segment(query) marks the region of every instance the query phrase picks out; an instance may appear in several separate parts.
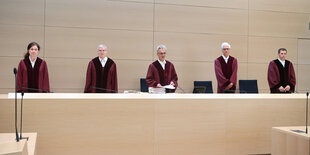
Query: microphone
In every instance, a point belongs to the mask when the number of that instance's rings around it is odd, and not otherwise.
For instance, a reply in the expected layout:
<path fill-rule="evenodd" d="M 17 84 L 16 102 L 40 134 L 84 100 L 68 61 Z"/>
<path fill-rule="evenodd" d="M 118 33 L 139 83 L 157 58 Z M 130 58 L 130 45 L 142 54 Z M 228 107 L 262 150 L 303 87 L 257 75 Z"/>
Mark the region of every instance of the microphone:
<path fill-rule="evenodd" d="M 93 86 L 90 86 L 90 88 L 97 89 L 98 90 L 109 91 L 115 93 L 117 93 L 115 90 L 102 88 Z"/>
<path fill-rule="evenodd" d="M 23 119 L 22 121 L 23 116 L 22 118 L 23 114 L 22 112 L 23 110 L 23 99 L 24 93 L 22 90 L 21 94 L 22 98 L 21 99 L 21 112 L 20 116 L 21 114 L 20 118 L 21 116 L 20 121 L 20 139 L 27 139 L 28 142 L 29 137 L 22 137 L 22 125 Z"/>
<path fill-rule="evenodd" d="M 19 88 L 22 89 L 30 90 L 35 91 L 40 91 L 46 93 L 52 93 L 54 92 L 49 92 L 49 91 L 44 89 L 30 88 L 20 86 Z M 23 92 L 23 91 L 22 90 L 22 92 Z"/>
<path fill-rule="evenodd" d="M 309 92 L 307 92 L 306 95 L 306 135 L 308 132 L 308 100 Z"/>
<path fill-rule="evenodd" d="M 17 70 L 14 66 L 13 72 L 15 76 L 15 127 L 16 133 L 15 131 L 16 135 L 16 141 L 19 142 L 19 138 L 17 126 Z"/>

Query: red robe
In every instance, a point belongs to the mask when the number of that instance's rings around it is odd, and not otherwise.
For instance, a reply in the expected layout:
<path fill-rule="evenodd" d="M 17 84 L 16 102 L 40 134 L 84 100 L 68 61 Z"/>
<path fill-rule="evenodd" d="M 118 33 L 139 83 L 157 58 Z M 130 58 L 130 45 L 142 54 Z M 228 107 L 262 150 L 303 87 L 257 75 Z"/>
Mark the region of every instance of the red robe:
<path fill-rule="evenodd" d="M 170 62 L 166 60 L 165 69 L 164 71 L 160 63 L 156 60 L 151 64 L 149 66 L 146 78 L 147 85 L 150 87 L 156 87 L 159 82 L 162 86 L 169 85 L 171 81 L 174 82 L 175 86 L 176 89 L 178 85 L 179 84 L 177 82 L 178 78 L 173 64 Z M 167 89 L 166 92 L 168 93 L 175 92 L 175 90 Z"/>
<path fill-rule="evenodd" d="M 285 92 L 287 93 L 294 92 L 295 90 L 296 81 L 295 74 L 294 70 L 293 65 L 290 61 L 286 60 L 285 61 L 285 68 L 277 58 L 276 60 L 274 60 L 269 63 L 268 72 L 268 81 L 271 93 L 282 93 L 277 89 L 281 86 L 285 87 L 284 88 L 288 85 L 291 87 L 290 92 Z"/>
<path fill-rule="evenodd" d="M 24 92 L 50 92 L 49 81 L 48 71 L 46 62 L 38 57 L 37 58 L 33 69 L 32 67 L 29 58 L 24 58 L 26 59 L 21 60 L 18 66 L 17 81 L 17 91 L 19 92 L 23 91 Z M 41 89 L 39 90 L 30 90 L 32 89 Z"/>
<path fill-rule="evenodd" d="M 218 85 L 217 90 L 218 93 L 234 93 L 236 89 L 237 81 L 237 74 L 238 66 L 237 59 L 231 56 L 230 55 L 227 64 L 222 56 L 219 56 L 215 61 L 215 72 L 217 80 Z M 233 83 L 233 85 L 231 89 L 229 90 L 225 90 L 225 88 L 231 83 Z"/>
<path fill-rule="evenodd" d="M 89 62 L 86 77 L 86 85 L 85 83 L 84 93 L 117 93 L 118 91 L 117 74 L 116 65 L 112 59 L 108 58 L 108 59 L 104 67 L 102 67 L 102 65 L 98 57 L 96 57 Z"/>

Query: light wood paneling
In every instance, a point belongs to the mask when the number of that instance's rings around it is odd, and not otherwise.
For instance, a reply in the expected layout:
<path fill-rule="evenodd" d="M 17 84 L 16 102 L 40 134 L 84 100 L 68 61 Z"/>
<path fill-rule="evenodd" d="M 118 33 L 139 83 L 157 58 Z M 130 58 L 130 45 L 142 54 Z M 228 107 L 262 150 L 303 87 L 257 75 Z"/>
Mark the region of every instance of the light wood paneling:
<path fill-rule="evenodd" d="M 28 1 L 20 0 L 1 0 L 0 3 L 0 24 L 10 24 L 31 25 L 44 25 L 44 0 L 26 0 Z"/>
<path fill-rule="evenodd" d="M 228 8 L 232 8 L 247 9 L 248 7 L 248 0 L 237 0 L 233 1 L 227 0 L 191 0 L 192 1 L 184 0 L 155 0 L 155 3 L 171 4 L 174 5 L 174 4 L 179 5 L 183 5 L 200 6 L 198 7 L 204 6 L 213 7 Z"/>
<path fill-rule="evenodd" d="M 152 61 L 145 61 L 127 60 L 119 60 L 115 63 L 117 63 L 118 81 L 118 86 L 120 90 L 136 90 L 140 91 L 140 78 L 145 78 L 147 73 L 148 68 Z"/>
<path fill-rule="evenodd" d="M 306 0 L 284 0 L 286 1 L 280 0 L 249 0 L 249 5 L 250 9 L 263 10 L 276 11 L 291 12 L 310 13 L 310 1 Z"/>
<path fill-rule="evenodd" d="M 160 155 L 171 154 L 213 154 L 217 155 L 264 154 L 271 153 L 271 126 L 285 126 L 304 125 L 304 109 L 305 105 L 303 95 L 295 94 L 241 94 L 237 95 L 225 94 L 168 94 L 164 95 L 144 94 L 65 94 L 50 93 L 52 94 L 26 94 L 24 102 L 24 121 L 23 126 L 24 132 L 36 131 L 38 135 L 37 153 L 46 155 L 55 154 L 64 154 L 68 155 L 75 154 L 120 154 L 133 155 L 137 154 L 148 155 L 156 154 Z M 8 99 L 4 97 L 0 101 L 0 132 L 12 132 L 14 127 L 10 125 L 14 120 L 14 99 Z"/>
<path fill-rule="evenodd" d="M 227 117 L 227 130 L 226 134 L 227 138 L 227 151 L 230 155 L 251 154 L 265 154 L 270 153 L 271 147 L 271 128 L 268 128 L 268 126 L 281 126 L 290 124 L 293 125 L 301 124 L 304 122 L 301 120 L 293 122 L 289 121 L 291 119 L 297 119 L 296 115 L 301 114 L 302 117 L 304 112 L 303 108 L 297 109 L 295 108 L 296 104 L 293 100 L 285 99 L 278 99 L 274 104 L 270 104 L 264 100 L 243 100 L 235 104 L 228 104 L 226 108 L 230 110 L 226 113 Z M 251 143 L 246 143 L 245 140 L 256 139 Z M 264 119 L 266 118 L 276 118 L 274 119 Z M 279 109 L 280 105 L 283 108 Z M 298 102 L 301 104 L 303 102 Z"/>
<path fill-rule="evenodd" d="M 228 42 L 232 45 L 231 51 L 231 55 L 237 58 L 239 62 L 247 62 L 247 37 L 242 36 L 220 35 L 193 34 L 189 33 L 179 33 L 159 32 L 155 32 L 154 37 L 154 45 L 155 47 L 160 44 L 164 44 L 168 47 L 167 53 L 168 53 L 167 57 L 174 60 L 183 61 L 203 61 L 214 62 L 214 60 L 222 54 L 221 47 L 220 47 L 222 42 Z M 154 49 L 154 58 L 158 58 L 156 52 Z"/>
<path fill-rule="evenodd" d="M 281 48 L 286 48 L 288 52 L 287 53 L 287 59 L 294 63 L 297 63 L 297 39 L 282 38 L 260 37 L 249 37 L 248 63 L 268 63 L 268 65 L 270 61 L 278 58 L 278 49 Z"/>
<path fill-rule="evenodd" d="M 194 86 L 193 81 L 212 81 L 213 89 L 214 90 L 216 79 L 215 81 L 214 65 L 213 63 L 207 62 L 186 62 L 172 61 L 172 62 L 175 66 L 176 71 L 178 76 L 178 82 L 179 86 L 185 90 L 186 90 L 187 93 L 191 93 L 193 90 Z M 179 92 L 181 91 L 180 89 Z"/>
<path fill-rule="evenodd" d="M 310 45 L 310 39 L 298 39 L 298 46 L 297 44 L 298 48 L 298 64 L 305 64 L 310 65 L 310 51 L 309 53 Z"/>
<path fill-rule="evenodd" d="M 155 154 L 161 155 L 182 154 L 193 154 L 197 155 L 210 154 L 224 155 L 226 152 L 225 148 L 226 130 L 226 112 L 225 114 L 226 105 L 216 101 L 211 103 L 203 103 L 198 100 L 189 101 L 185 100 L 178 102 L 173 100 L 168 103 L 164 102 L 158 103 L 155 106 L 156 110 L 155 121 L 156 130 L 155 128 Z"/>
<path fill-rule="evenodd" d="M 118 1 L 131 2 L 137 2 L 148 3 L 152 3 L 155 1 L 153 0 L 106 0 L 109 1 Z"/>
<path fill-rule="evenodd" d="M 155 31 L 183 32 L 202 33 L 230 34 L 246 35 L 248 31 L 247 29 L 248 23 L 248 11 L 246 10 L 227 9 L 217 8 L 206 8 L 200 7 L 182 6 L 166 5 L 156 4 L 155 7 Z"/>
<path fill-rule="evenodd" d="M 15 88 L 15 77 L 13 72 L 13 68 L 16 67 L 18 70 L 18 65 L 20 61 L 23 58 L 13 57 L 0 57 L 0 71 L 1 69 L 0 76 L 0 81 L 2 81 L 0 87 L 4 89 L 10 88 L 13 89 Z M 8 90 L 7 93 L 9 92 Z"/>
<path fill-rule="evenodd" d="M 38 131 L 38 154 L 43 154 L 47 155 L 52 154 L 111 154 L 132 154 L 147 155 L 153 153 L 154 119 L 154 111 L 153 104 L 147 104 L 143 101 L 131 100 L 133 101 L 125 100 L 117 103 L 112 100 L 73 100 L 73 102 L 68 102 L 68 100 L 50 100 L 46 102 L 43 102 L 39 100 L 24 100 L 24 124 L 23 128 L 25 132 L 30 131 Z M 45 106 L 41 108 L 44 104 Z"/>
<path fill-rule="evenodd" d="M 39 53 L 42 57 L 44 54 L 44 48 L 43 44 L 44 36 L 44 28 L 39 26 L 27 26 L 7 25 L 0 25 L 0 48 L 1 46 L 0 52 L 0 56 L 12 56 L 23 57 L 24 53 L 26 53 L 28 44 L 33 41 L 37 42 L 40 46 L 41 48 Z"/>
<path fill-rule="evenodd" d="M 84 59 L 73 59 L 53 58 L 48 58 L 46 59 L 47 63 L 49 72 L 50 86 L 52 88 L 51 92 L 55 89 L 66 88 L 72 88 L 76 89 L 79 88 L 82 90 L 79 92 L 83 92 L 85 84 L 87 67 L 90 60 Z"/>
<path fill-rule="evenodd" d="M 153 30 L 153 5 L 145 3 L 132 3 L 126 2 L 108 1 L 92 0 L 88 1 L 78 0 L 48 0 L 46 3 L 46 24 L 49 26 L 56 26 L 77 27 L 98 28 L 121 29 L 148 30 Z"/>
<path fill-rule="evenodd" d="M 152 48 L 153 42 L 152 32 L 117 30 L 91 29 L 69 28 L 64 28 L 48 27 L 46 30 L 46 57 L 75 58 L 93 58 L 97 56 L 97 48 L 99 44 L 105 44 L 108 48 L 108 56 L 115 59 L 120 59 L 151 60 L 153 52 Z"/>
<path fill-rule="evenodd" d="M 308 30 L 309 24 L 309 20 L 310 14 L 305 14 L 287 13 L 277 12 L 255 11 L 250 11 L 249 20 L 249 31 L 250 35 L 265 36 L 289 37 L 293 38 L 304 37 L 310 38 L 310 31 Z"/>
<path fill-rule="evenodd" d="M 296 79 L 297 81 L 298 90 L 303 91 L 310 91 L 310 84 L 309 80 L 310 74 L 310 65 L 298 65 L 298 70 L 295 66 L 295 73 L 297 69 L 298 72 L 296 73 L 297 77 Z"/>
<path fill-rule="evenodd" d="M 270 91 L 269 87 L 267 77 L 268 68 L 269 62 L 265 64 L 258 64 L 252 63 L 254 64 L 248 64 L 248 79 L 255 79 L 257 80 L 259 92 L 261 91 L 259 90 L 263 90 L 263 92 L 266 92 L 267 89 L 268 94 Z"/>

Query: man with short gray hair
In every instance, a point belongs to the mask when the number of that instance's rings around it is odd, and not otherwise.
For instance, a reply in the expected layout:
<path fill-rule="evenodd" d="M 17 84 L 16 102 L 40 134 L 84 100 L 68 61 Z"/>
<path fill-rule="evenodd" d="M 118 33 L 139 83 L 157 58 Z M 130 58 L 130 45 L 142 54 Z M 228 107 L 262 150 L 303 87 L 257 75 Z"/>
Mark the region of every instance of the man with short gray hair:
<path fill-rule="evenodd" d="M 236 89 L 237 79 L 237 74 L 238 66 L 237 59 L 231 56 L 230 57 L 230 52 L 231 46 L 229 43 L 225 42 L 224 41 L 221 45 L 222 55 L 215 60 L 215 72 L 217 80 L 218 85 L 217 90 L 218 93 L 234 93 Z"/>
<path fill-rule="evenodd" d="M 99 45 L 97 49 L 98 57 L 96 57 L 89 62 L 87 72 L 86 78 L 86 82 L 84 90 L 85 93 L 117 93 L 118 90 L 117 77 L 116 65 L 113 60 L 107 57 L 108 49 L 106 45 L 102 44 L 100 45 Z"/>
<path fill-rule="evenodd" d="M 166 55 L 167 47 L 164 45 L 158 45 L 156 49 L 157 53 L 158 59 L 151 64 L 149 66 L 147 74 L 146 79 L 147 84 L 149 87 L 158 88 L 162 87 L 166 85 L 171 85 L 175 87 L 175 89 L 167 89 L 166 92 L 169 93 L 175 92 L 176 89 L 178 85 L 177 80 L 178 82 L 178 77 L 175 70 L 174 66 L 170 61 L 166 60 Z"/>

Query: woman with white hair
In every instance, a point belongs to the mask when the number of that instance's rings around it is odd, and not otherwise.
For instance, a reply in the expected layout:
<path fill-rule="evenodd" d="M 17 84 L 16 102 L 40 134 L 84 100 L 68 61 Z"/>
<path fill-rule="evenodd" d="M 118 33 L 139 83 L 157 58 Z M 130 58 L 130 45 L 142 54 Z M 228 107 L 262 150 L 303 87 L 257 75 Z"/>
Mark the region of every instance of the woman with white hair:
<path fill-rule="evenodd" d="M 85 88 L 84 91 L 86 93 L 117 93 L 118 90 L 117 77 L 116 65 L 113 60 L 107 57 L 107 46 L 106 46 L 102 44 L 98 46 L 98 57 L 96 57 L 89 62 L 87 71 Z"/>
<path fill-rule="evenodd" d="M 234 93 L 236 89 L 237 81 L 237 74 L 238 66 L 237 59 L 231 56 L 230 57 L 230 52 L 231 46 L 229 43 L 225 42 L 224 41 L 221 45 L 222 52 L 222 56 L 218 57 L 215 61 L 215 72 L 217 80 L 218 85 L 217 90 L 218 93 Z"/>
<path fill-rule="evenodd" d="M 159 59 L 153 62 L 153 63 L 149 65 L 149 68 L 147 73 L 146 80 L 147 84 L 149 87 L 158 88 L 162 87 L 166 85 L 171 85 L 175 87 L 175 89 L 167 89 L 166 92 L 169 93 L 174 93 L 178 85 L 177 80 L 178 82 L 178 79 L 174 66 L 171 62 L 166 60 L 166 55 L 167 47 L 164 45 L 158 45 L 156 49 L 158 58 Z"/>

